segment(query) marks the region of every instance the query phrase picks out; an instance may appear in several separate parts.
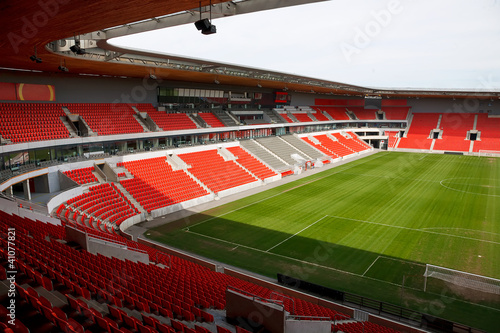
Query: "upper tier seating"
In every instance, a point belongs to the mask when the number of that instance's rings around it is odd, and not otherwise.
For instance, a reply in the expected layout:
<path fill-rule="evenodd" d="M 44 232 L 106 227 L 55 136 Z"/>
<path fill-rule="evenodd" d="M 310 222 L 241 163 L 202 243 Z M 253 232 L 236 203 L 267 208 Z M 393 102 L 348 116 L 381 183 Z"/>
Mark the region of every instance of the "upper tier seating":
<path fill-rule="evenodd" d="M 110 135 L 132 133 L 139 133 L 144 132 L 143 128 L 133 116 L 135 113 L 129 104 L 113 103 L 71 103 L 69 104 L 64 104 L 70 111 L 71 113 L 80 115 L 86 122 L 93 132 L 97 133 L 99 135 Z"/>
<path fill-rule="evenodd" d="M 350 119 L 346 112 L 346 108 L 344 107 L 334 107 L 322 106 L 320 107 L 312 107 L 315 109 L 319 112 L 323 111 L 327 113 L 335 120 L 350 120 Z"/>
<path fill-rule="evenodd" d="M 225 161 L 223 157 L 219 155 L 216 149 L 177 155 L 185 162 L 191 165 L 191 168 L 187 170 L 191 173 L 215 193 L 234 187 L 253 182 L 257 180 L 232 160 Z"/>
<path fill-rule="evenodd" d="M 313 121 L 309 116 L 308 114 L 304 113 L 292 113 L 299 122 L 311 122 Z"/>
<path fill-rule="evenodd" d="M 209 193 L 204 189 L 183 170 L 173 171 L 171 165 L 167 162 L 165 157 L 158 157 L 149 159 L 126 162 L 122 164 L 135 178 L 122 180 L 120 182 L 148 213 L 156 209 L 200 197 Z"/>
<path fill-rule="evenodd" d="M 238 158 L 236 162 L 240 164 L 260 179 L 263 180 L 267 178 L 272 177 L 278 175 L 274 171 L 269 168 L 242 148 L 238 146 L 234 146 L 236 147 L 231 147 L 227 148 L 230 152 Z"/>
<path fill-rule="evenodd" d="M 92 167 L 90 167 L 78 169 L 66 171 L 63 173 L 66 175 L 76 182 L 81 185 L 89 183 L 93 183 L 98 182 L 98 180 L 93 173 L 95 169 L 93 165 Z"/>
<path fill-rule="evenodd" d="M 313 116 L 319 121 L 329 121 L 329 119 L 320 111 L 315 112 L 317 113 L 313 113 Z"/>
<path fill-rule="evenodd" d="M 62 122 L 60 118 L 66 116 L 60 105 L 52 103 L 0 103 L 0 133 L 4 139 L 10 139 L 12 143 L 60 139 L 65 138 L 69 138 L 69 132 Z"/>
<path fill-rule="evenodd" d="M 347 107 L 347 109 L 351 111 L 355 114 L 358 119 L 363 120 L 375 120 L 376 118 L 376 112 L 379 110 L 371 109 L 365 109 L 362 107 Z"/>
<path fill-rule="evenodd" d="M 205 112 L 201 112 L 197 114 L 212 128 L 219 127 L 225 127 L 225 126 L 214 114 Z"/>
<path fill-rule="evenodd" d="M 500 151 L 500 118 L 488 117 L 488 114 L 477 114 L 477 120 L 476 129 L 481 132 L 480 136 L 480 140 L 475 140 L 473 151 L 478 152 L 481 150 L 489 150 Z"/>
<path fill-rule="evenodd" d="M 409 129 L 406 138 L 401 138 L 399 143 L 398 148 L 425 149 L 429 149 L 432 143 L 432 139 L 430 137 L 431 130 L 436 129 L 439 117 L 440 114 L 434 113 L 414 113 L 412 121 Z"/>
<path fill-rule="evenodd" d="M 153 121 L 164 131 L 178 130 L 189 129 L 196 129 L 197 127 L 196 123 L 185 113 L 167 113 L 163 111 L 151 110 L 147 113 Z"/>
<path fill-rule="evenodd" d="M 385 118 L 388 120 L 406 120 L 407 118 L 410 107 L 382 107 L 382 112 L 383 110 L 385 114 Z"/>
<path fill-rule="evenodd" d="M 289 114 L 284 113 L 280 113 L 280 116 L 284 119 L 289 123 L 293 123 L 294 121 L 287 115 Z"/>
<path fill-rule="evenodd" d="M 465 113 L 444 113 L 441 118 L 440 127 L 442 130 L 442 139 L 436 139 L 433 149 L 434 150 L 458 151 L 469 152 L 471 140 L 466 140 L 468 131 L 473 129 L 475 114 Z"/>

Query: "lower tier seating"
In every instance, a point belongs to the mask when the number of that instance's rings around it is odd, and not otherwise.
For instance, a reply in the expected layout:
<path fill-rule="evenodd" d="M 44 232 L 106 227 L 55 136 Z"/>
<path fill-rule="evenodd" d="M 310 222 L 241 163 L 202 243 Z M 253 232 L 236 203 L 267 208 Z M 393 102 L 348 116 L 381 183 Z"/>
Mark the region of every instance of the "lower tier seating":
<path fill-rule="evenodd" d="M 278 175 L 272 170 L 251 155 L 241 147 L 236 146 L 234 147 L 227 148 L 230 152 L 238 158 L 236 162 L 242 165 L 260 179 L 263 180 L 270 177 Z"/>
<path fill-rule="evenodd" d="M 214 192 L 216 193 L 230 188 L 235 187 L 256 181 L 257 179 L 255 178 L 233 161 L 225 161 L 223 157 L 219 155 L 216 149 L 211 150 L 177 155 L 192 168 L 187 170 Z"/>
<path fill-rule="evenodd" d="M 65 170 L 64 174 L 69 177 L 76 182 L 81 185 L 91 183 L 95 183 L 99 181 L 93 173 L 95 170 L 94 166 L 90 167 L 72 170 L 66 171 Z"/>

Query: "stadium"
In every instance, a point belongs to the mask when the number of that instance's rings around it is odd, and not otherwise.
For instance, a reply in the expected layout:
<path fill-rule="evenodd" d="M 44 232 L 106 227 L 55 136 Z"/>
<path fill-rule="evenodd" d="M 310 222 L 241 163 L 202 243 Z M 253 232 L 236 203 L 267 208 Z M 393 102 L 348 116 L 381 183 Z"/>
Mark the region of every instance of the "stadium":
<path fill-rule="evenodd" d="M 500 202 L 500 92 L 493 89 L 381 89 L 212 60 L 117 46 L 110 39 L 186 25 L 202 36 L 218 34 L 217 19 L 232 18 L 238 21 L 244 15 L 320 2 L 316 0 L 157 1 L 117 0 L 74 1 L 70 0 L 14 1 L 1 2 L 0 79 L 0 326 L 4 332 L 180 332 L 188 333 L 303 332 L 500 332 Z"/>

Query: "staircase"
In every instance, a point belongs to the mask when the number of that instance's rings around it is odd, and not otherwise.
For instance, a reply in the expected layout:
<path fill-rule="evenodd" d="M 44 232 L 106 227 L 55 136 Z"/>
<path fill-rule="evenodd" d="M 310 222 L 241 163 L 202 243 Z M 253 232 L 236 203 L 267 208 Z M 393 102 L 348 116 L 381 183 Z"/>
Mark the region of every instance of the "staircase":
<path fill-rule="evenodd" d="M 140 113 L 137 113 L 133 115 L 133 116 L 141 126 L 142 127 L 144 132 L 151 132 L 147 125 L 144 121 L 145 120 L 141 117 Z"/>
<path fill-rule="evenodd" d="M 78 136 L 78 135 L 76 131 L 75 131 L 76 129 L 73 124 L 69 124 L 71 123 L 67 120 L 67 117 L 60 117 L 61 122 L 62 122 L 67 129 L 69 133 L 71 138 L 79 137 Z"/>

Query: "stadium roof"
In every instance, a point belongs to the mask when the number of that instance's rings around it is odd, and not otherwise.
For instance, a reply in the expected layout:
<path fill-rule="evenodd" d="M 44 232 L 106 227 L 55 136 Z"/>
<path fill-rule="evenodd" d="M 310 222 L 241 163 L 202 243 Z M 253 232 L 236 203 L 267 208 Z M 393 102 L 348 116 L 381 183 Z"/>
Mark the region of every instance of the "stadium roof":
<path fill-rule="evenodd" d="M 198 21 L 201 11 L 205 17 L 210 10 L 209 1 L 201 1 L 187 0 L 174 1 L 132 0 L 102 0 L 86 1 L 64 0 L 41 0 L 36 2 L 25 0 L 3 1 L 0 7 L 1 14 L 0 27 L 6 35 L 0 41 L 0 66 L 4 69 L 18 69 L 56 73 L 59 66 L 67 67 L 70 71 L 59 75 L 94 75 L 124 77 L 156 77 L 179 81 L 222 84 L 328 94 L 369 95 L 379 95 L 395 97 L 448 97 L 500 98 L 500 92 L 468 91 L 449 91 L 379 90 L 313 78 L 236 65 L 150 52 L 142 50 L 123 49 L 106 43 L 109 38 Z M 212 18 L 246 13 L 324 0 L 254 0 L 224 1 L 212 0 Z M 85 54 L 78 55 L 68 49 L 75 43 L 75 39 L 80 41 L 81 48 L 86 50 Z M 34 62 L 29 58 L 36 53 L 43 63 Z"/>

